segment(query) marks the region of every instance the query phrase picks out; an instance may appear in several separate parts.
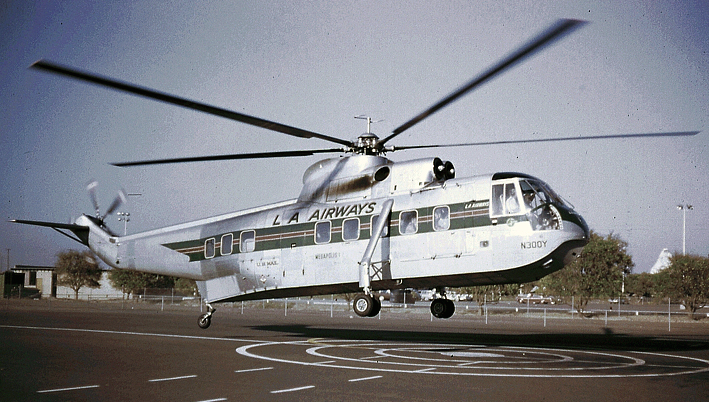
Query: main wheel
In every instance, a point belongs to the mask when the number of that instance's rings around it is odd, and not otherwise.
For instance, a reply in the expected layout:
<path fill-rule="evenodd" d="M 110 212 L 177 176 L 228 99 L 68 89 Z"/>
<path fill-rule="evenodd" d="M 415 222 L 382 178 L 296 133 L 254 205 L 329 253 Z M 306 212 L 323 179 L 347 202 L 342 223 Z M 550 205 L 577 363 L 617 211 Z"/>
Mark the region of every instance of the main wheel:
<path fill-rule="evenodd" d="M 358 316 L 363 317 L 368 317 L 372 313 L 375 308 L 376 304 L 375 300 L 369 295 L 363 294 L 359 294 L 354 298 L 353 305 L 353 309 Z"/>
<path fill-rule="evenodd" d="M 432 301 L 430 309 L 434 317 L 439 318 L 445 319 L 450 318 L 453 314 L 455 310 L 455 306 L 452 300 L 444 299 L 436 299 Z"/>
<path fill-rule="evenodd" d="M 200 316 L 198 320 L 198 326 L 203 329 L 207 329 L 211 324 L 211 314 L 207 313 L 205 313 Z"/>
<path fill-rule="evenodd" d="M 372 309 L 372 310 L 368 316 L 369 317 L 376 317 L 379 313 L 381 310 L 381 302 L 377 299 L 375 298 L 373 299 L 374 305 Z"/>
<path fill-rule="evenodd" d="M 455 311 L 455 305 L 453 301 L 448 299 L 445 300 L 446 304 L 446 312 L 445 316 L 441 317 L 446 319 L 452 317 Z"/>

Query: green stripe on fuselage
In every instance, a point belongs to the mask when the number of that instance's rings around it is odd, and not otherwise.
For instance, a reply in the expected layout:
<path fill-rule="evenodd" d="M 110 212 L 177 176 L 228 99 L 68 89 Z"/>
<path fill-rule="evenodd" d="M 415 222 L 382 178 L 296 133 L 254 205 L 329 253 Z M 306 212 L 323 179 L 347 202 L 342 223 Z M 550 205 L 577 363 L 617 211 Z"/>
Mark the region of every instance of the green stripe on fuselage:
<path fill-rule="evenodd" d="M 254 251 L 262 251 L 315 245 L 315 238 L 314 233 L 316 221 L 302 223 L 288 224 L 255 229 L 248 229 L 223 233 L 198 239 L 162 244 L 167 248 L 177 251 L 189 256 L 190 262 L 206 260 L 204 249 L 205 242 L 211 238 L 215 239 L 215 258 L 222 258 L 220 243 L 222 236 L 231 232 L 236 240 L 240 239 L 241 233 L 255 230 L 256 238 Z M 481 201 L 450 204 L 449 209 L 450 226 L 448 230 L 454 230 L 492 225 L 489 213 L 489 201 Z M 370 240 L 371 234 L 371 219 L 375 214 L 370 214 L 331 219 L 331 240 L 328 244 L 345 242 L 342 238 L 342 225 L 345 220 L 353 218 L 360 218 L 360 231 L 358 241 Z M 417 208 L 418 218 L 418 234 L 433 232 L 432 212 L 434 208 L 446 205 L 438 205 L 429 207 Z M 389 225 L 389 236 L 400 236 L 398 225 Z M 391 222 L 398 222 L 401 213 L 412 210 L 392 211 Z M 231 255 L 243 253 L 236 243 L 232 248 Z M 520 221 L 527 220 L 525 215 L 511 217 Z"/>

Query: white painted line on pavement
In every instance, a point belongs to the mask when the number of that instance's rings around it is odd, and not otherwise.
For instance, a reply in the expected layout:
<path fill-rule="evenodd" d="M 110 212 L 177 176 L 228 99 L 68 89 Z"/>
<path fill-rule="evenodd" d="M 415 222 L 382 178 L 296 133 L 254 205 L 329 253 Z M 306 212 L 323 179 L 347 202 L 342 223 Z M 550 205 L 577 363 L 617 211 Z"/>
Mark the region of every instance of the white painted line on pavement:
<path fill-rule="evenodd" d="M 382 378 L 384 377 L 380 375 L 376 376 L 352 379 L 348 380 L 350 382 L 356 382 L 370 380 Z"/>
<path fill-rule="evenodd" d="M 235 370 L 234 373 L 243 373 L 260 371 L 269 370 L 273 369 L 273 367 L 262 367 L 264 368 L 245 369 L 239 370 Z"/>
<path fill-rule="evenodd" d="M 72 387 L 55 389 L 43 390 L 37 391 L 37 393 L 48 393 L 57 392 L 68 391 L 86 389 L 97 388 L 100 386 L 98 385 L 89 385 L 91 386 L 86 386 Z"/>
<path fill-rule="evenodd" d="M 280 390 L 270 391 L 270 393 L 275 394 L 291 392 L 315 388 L 314 384 L 309 386 L 306 386 L 294 388 Z"/>
<path fill-rule="evenodd" d="M 182 376 L 166 378 L 154 379 L 148 380 L 148 382 L 157 382 L 168 381 L 184 379 L 192 378 L 196 378 L 198 376 L 196 375 L 185 375 L 187 376 Z"/>
<path fill-rule="evenodd" d="M 270 341 L 263 341 L 247 339 L 227 338 L 208 337 L 172 334 L 149 333 L 125 331 L 101 330 L 91 329 L 71 328 L 49 327 L 28 326 L 6 325 L 0 325 L 0 328 L 19 329 L 35 330 L 54 331 L 79 332 L 88 333 L 141 336 L 158 337 L 183 339 L 204 340 L 235 342 L 252 342 L 268 344 Z"/>

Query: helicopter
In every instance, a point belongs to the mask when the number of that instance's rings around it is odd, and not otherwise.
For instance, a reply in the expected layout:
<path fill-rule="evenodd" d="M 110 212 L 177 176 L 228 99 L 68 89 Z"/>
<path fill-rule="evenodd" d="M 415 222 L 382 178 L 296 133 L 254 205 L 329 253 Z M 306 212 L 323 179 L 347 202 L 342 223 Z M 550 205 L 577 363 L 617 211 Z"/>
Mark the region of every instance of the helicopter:
<path fill-rule="evenodd" d="M 432 300 L 430 310 L 435 318 L 448 319 L 455 313 L 455 303 L 446 296 L 446 287 L 532 282 L 558 270 L 577 258 L 589 240 L 589 229 L 584 219 L 543 180 L 524 173 L 502 172 L 459 178 L 452 162 L 433 157 L 397 162 L 387 159 L 386 154 L 402 150 L 521 143 L 697 135 L 698 131 L 665 133 L 624 134 L 450 144 L 393 146 L 389 142 L 421 121 L 584 25 L 584 20 L 560 19 L 486 70 L 382 138 L 371 132 L 371 118 L 367 117 L 367 132 L 351 141 L 247 115 L 44 60 L 33 63 L 32 68 L 300 138 L 315 138 L 339 145 L 334 148 L 218 155 L 113 163 L 120 167 L 226 160 L 302 157 L 332 153 L 340 155 L 313 163 L 302 176 L 303 186 L 298 198 L 120 237 L 108 228 L 104 220 L 126 199 L 121 193 L 103 215 L 94 195 L 95 183 L 88 185 L 96 215 L 83 215 L 70 224 L 17 219 L 12 222 L 49 227 L 87 246 L 113 269 L 134 270 L 195 280 L 208 309 L 197 321 L 203 330 L 210 326 L 216 303 L 355 292 L 352 308 L 359 317 L 375 317 L 382 307 L 374 292 L 380 290 L 413 288 L 437 290 L 440 296 Z"/>

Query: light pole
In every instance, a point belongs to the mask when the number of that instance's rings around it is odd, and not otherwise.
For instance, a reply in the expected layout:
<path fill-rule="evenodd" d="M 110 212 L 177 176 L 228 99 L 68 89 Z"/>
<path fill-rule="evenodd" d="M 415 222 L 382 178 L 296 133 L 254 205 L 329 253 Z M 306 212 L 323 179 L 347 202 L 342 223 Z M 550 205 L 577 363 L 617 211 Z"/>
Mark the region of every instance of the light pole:
<path fill-rule="evenodd" d="M 116 215 L 118 215 L 118 222 L 123 221 L 124 223 L 124 236 L 128 235 L 127 234 L 127 222 L 130 221 L 130 213 L 126 212 L 117 212 Z M 133 196 L 140 196 L 143 194 L 139 193 L 128 193 L 127 195 L 128 197 Z"/>
<path fill-rule="evenodd" d="M 119 216 L 118 220 L 119 222 L 122 221 L 124 222 L 124 236 L 127 235 L 127 222 L 130 221 L 130 213 L 124 212 L 118 212 L 115 214 Z"/>
<path fill-rule="evenodd" d="M 683 255 L 686 254 L 686 211 L 688 210 L 692 210 L 694 209 L 692 205 L 686 204 L 679 204 L 678 206 L 677 204 L 677 209 L 682 211 L 683 213 Z"/>

